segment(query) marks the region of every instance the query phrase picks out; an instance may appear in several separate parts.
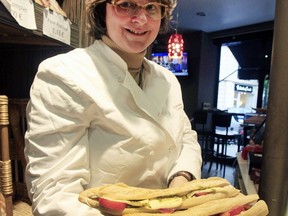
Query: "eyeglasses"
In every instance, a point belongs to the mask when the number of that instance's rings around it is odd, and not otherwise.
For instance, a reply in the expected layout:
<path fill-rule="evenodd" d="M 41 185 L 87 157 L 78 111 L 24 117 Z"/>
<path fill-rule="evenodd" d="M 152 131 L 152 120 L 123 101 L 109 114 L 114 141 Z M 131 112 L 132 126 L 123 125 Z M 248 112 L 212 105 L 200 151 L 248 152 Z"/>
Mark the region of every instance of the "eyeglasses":
<path fill-rule="evenodd" d="M 114 6 L 115 11 L 118 15 L 125 16 L 132 16 L 136 14 L 142 9 L 144 9 L 147 15 L 151 18 L 155 20 L 159 20 L 163 18 L 166 15 L 168 7 L 167 5 L 157 2 L 150 2 L 146 4 L 142 5 L 139 4 L 132 0 L 107 0 L 108 3 Z"/>

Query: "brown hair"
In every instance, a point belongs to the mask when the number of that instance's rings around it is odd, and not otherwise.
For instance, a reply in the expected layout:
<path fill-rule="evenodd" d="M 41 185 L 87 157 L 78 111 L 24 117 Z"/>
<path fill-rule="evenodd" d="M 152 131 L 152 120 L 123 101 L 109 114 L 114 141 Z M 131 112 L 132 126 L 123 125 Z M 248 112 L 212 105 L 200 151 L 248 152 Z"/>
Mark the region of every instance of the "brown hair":
<path fill-rule="evenodd" d="M 106 34 L 106 25 L 105 21 L 106 13 L 106 0 L 86 0 L 86 6 L 87 18 L 89 30 L 89 34 L 95 38 L 95 39 L 99 39 L 104 35 Z M 159 33 L 165 33 L 168 29 L 168 24 L 170 20 L 172 17 L 172 12 L 176 5 L 176 0 L 161 0 L 160 2 L 167 5 L 168 7 L 168 11 L 165 17 L 161 19 L 161 24 Z"/>

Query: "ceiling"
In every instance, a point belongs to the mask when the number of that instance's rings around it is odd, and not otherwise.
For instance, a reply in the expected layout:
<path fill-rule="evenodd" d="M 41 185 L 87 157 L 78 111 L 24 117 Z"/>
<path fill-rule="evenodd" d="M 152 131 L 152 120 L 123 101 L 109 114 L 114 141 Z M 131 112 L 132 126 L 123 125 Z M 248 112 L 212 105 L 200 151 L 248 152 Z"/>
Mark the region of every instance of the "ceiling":
<path fill-rule="evenodd" d="M 174 11 L 174 16 L 173 20 L 179 30 L 191 31 L 202 31 L 210 33 L 219 31 L 251 25 L 272 21 L 274 20 L 275 12 L 275 5 L 276 0 L 178 0 L 178 4 Z"/>

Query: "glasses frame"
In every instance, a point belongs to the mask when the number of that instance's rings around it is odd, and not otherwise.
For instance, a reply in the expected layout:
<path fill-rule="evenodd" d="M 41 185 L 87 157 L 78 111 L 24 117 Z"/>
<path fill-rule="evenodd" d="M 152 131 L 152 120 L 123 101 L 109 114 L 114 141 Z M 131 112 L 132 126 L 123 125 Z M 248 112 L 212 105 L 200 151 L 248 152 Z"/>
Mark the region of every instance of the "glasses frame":
<path fill-rule="evenodd" d="M 127 2 L 134 2 L 136 6 L 137 4 L 137 9 L 135 10 L 133 14 L 131 14 L 127 13 L 126 15 L 118 12 L 117 7 L 118 7 L 117 2 L 122 0 L 106 0 L 106 2 L 110 4 L 114 7 L 115 13 L 121 16 L 133 16 L 137 14 L 141 9 L 143 9 L 147 15 L 149 17 L 155 20 L 160 20 L 164 18 L 167 13 L 169 6 L 161 3 L 159 2 L 151 2 L 141 5 L 136 2 L 133 0 L 127 0 Z M 147 12 L 146 7 L 152 4 L 156 4 L 162 7 L 164 7 L 164 11 L 163 15 L 161 10 L 161 16 L 158 18 L 153 17 Z M 162 8 L 161 9 L 162 11 Z"/>

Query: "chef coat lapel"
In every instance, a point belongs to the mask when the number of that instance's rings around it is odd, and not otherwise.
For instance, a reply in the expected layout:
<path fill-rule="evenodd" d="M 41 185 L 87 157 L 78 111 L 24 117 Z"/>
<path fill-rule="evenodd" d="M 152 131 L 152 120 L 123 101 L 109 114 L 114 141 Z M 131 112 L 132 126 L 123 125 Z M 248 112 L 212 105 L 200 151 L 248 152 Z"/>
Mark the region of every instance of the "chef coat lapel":
<path fill-rule="evenodd" d="M 149 83 L 149 87 L 142 90 L 131 76 L 126 75 L 123 84 L 127 89 L 129 89 L 132 95 L 137 106 L 150 116 L 157 121 L 158 120 L 162 110 L 170 88 L 170 85 L 162 78 L 151 74 L 147 74 L 144 79 L 150 79 Z"/>
<path fill-rule="evenodd" d="M 128 71 L 127 65 L 119 55 L 118 55 L 107 46 L 101 42 L 101 49 L 98 49 L 102 52 L 110 56 L 110 60 L 113 59 L 113 63 L 110 67 L 112 72 L 116 78 L 119 82 L 119 83 L 123 82 L 123 86 L 127 88 L 130 91 L 133 98 L 138 107 L 150 116 L 157 121 L 163 107 L 168 94 L 170 88 L 170 84 L 166 82 L 162 76 L 156 74 L 156 71 L 148 72 L 150 73 L 145 74 L 145 79 L 149 79 L 149 87 L 142 90 L 135 81 Z M 149 67 L 148 63 L 144 61 L 145 66 Z M 120 68 L 114 68 L 113 64 Z"/>

